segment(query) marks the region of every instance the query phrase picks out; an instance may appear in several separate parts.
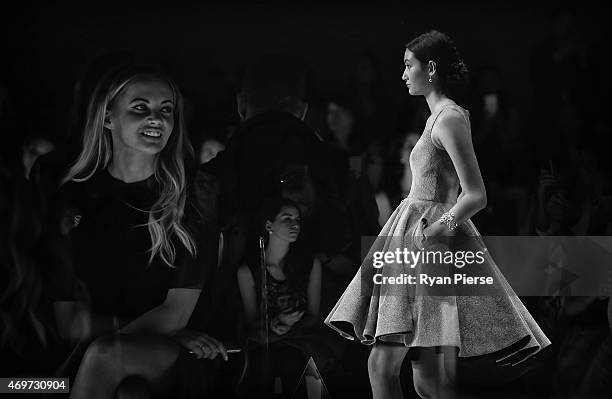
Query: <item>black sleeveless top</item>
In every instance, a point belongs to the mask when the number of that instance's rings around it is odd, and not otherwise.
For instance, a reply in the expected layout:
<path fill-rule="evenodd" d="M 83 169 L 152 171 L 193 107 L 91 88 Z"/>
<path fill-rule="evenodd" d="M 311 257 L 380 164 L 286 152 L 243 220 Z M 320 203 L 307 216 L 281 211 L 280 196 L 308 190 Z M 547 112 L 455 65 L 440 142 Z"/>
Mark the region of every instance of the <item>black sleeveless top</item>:
<path fill-rule="evenodd" d="M 286 277 L 284 280 L 277 280 L 268 272 L 266 272 L 267 284 L 268 316 L 271 318 L 282 312 L 291 312 L 301 310 L 306 310 L 307 304 L 307 289 L 314 258 L 312 255 L 306 255 L 301 251 L 291 249 L 287 255 L 285 266 L 283 271 Z M 253 276 L 256 286 L 257 298 L 258 304 L 261 304 L 262 297 L 261 292 L 261 268 L 259 262 L 249 262 L 249 267 Z"/>
<path fill-rule="evenodd" d="M 169 266 L 157 255 L 149 265 L 150 235 L 146 225 L 149 216 L 148 212 L 158 197 L 159 189 L 153 176 L 143 181 L 127 183 L 114 178 L 105 170 L 101 170 L 86 182 L 68 182 L 61 189 L 61 203 L 58 220 L 69 237 L 69 244 L 59 247 L 60 255 L 57 290 L 55 300 L 78 300 L 88 302 L 94 312 L 129 317 L 136 317 L 163 303 L 170 288 L 200 288 L 210 262 L 203 260 L 207 253 L 207 244 L 203 243 L 196 224 L 190 230 L 197 247 L 197 257 L 193 257 L 178 240 L 174 240 L 176 255 L 174 268 Z"/>

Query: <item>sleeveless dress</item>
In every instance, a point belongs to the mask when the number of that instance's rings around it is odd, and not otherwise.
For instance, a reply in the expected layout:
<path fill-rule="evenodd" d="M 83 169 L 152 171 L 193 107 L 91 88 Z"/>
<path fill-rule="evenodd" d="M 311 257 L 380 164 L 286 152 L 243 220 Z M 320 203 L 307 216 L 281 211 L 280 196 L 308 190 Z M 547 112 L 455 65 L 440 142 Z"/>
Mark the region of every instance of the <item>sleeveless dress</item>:
<path fill-rule="evenodd" d="M 457 112 L 463 116 L 469 130 L 469 112 L 452 102 L 435 111 L 428 119 L 423 133 L 410 155 L 410 165 L 413 172 L 413 179 L 409 196 L 400 203 L 375 240 L 357 273 L 324 322 L 347 339 L 357 338 L 364 344 L 371 345 L 378 340 L 403 344 L 408 347 L 426 347 L 453 346 L 459 348 L 458 357 L 472 357 L 501 351 L 499 360 L 508 359 L 514 364 L 519 363 L 551 344 L 508 283 L 490 255 L 482 238 L 470 219 L 454 230 L 454 235 L 429 245 L 430 237 L 425 240 L 426 251 L 444 247 L 455 251 L 463 249 L 481 253 L 481 262 L 458 268 L 453 264 L 445 268 L 423 262 L 406 262 L 406 258 L 386 263 L 376 262 L 376 254 L 408 250 L 416 252 L 423 250 L 422 231 L 425 223 L 433 224 L 456 203 L 460 184 L 453 164 L 447 152 L 432 142 L 431 135 L 433 125 L 442 112 Z M 413 274 L 417 282 L 421 273 L 442 277 L 462 273 L 472 276 L 489 276 L 494 283 L 487 285 L 452 284 L 429 287 L 425 284 L 402 283 L 398 284 L 381 283 L 381 276 L 394 277 Z"/>

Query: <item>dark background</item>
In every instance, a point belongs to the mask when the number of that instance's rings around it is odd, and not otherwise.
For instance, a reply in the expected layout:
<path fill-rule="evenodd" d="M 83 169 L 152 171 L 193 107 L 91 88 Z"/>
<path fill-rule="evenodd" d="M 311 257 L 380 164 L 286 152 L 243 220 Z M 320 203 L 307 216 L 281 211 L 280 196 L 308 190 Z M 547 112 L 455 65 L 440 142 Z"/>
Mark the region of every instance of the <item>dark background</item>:
<path fill-rule="evenodd" d="M 359 53 L 368 50 L 378 58 L 386 90 L 395 104 L 405 101 L 408 95 L 401 80 L 404 43 L 427 29 L 439 29 L 454 38 L 471 70 L 483 65 L 494 65 L 501 70 L 508 93 L 520 107 L 532 107 L 533 94 L 529 82 L 529 62 L 532 49 L 552 34 L 554 13 L 566 8 L 553 2 L 507 3 L 483 2 L 462 3 L 446 1 L 397 3 L 383 6 L 381 2 L 328 4 L 306 3 L 291 5 L 282 3 L 252 4 L 183 4 L 171 1 L 163 4 L 146 2 L 124 5 L 113 3 L 54 4 L 38 7 L 21 4 L 13 12 L 4 12 L 2 38 L 6 44 L 2 64 L 2 79 L 8 87 L 23 118 L 39 118 L 55 137 L 62 137 L 68 118 L 73 86 L 79 69 L 84 63 L 102 53 L 120 48 L 165 64 L 186 92 L 205 96 L 211 85 L 204 71 L 219 67 L 234 80 L 241 66 L 256 55 L 272 51 L 285 51 L 300 56 L 311 68 L 310 92 L 314 98 L 321 93 L 332 91 L 341 85 Z M 592 45 L 603 41 L 604 15 L 582 2 L 568 9 L 575 15 L 585 41 Z M 585 76 L 585 82 L 593 83 L 593 76 Z"/>

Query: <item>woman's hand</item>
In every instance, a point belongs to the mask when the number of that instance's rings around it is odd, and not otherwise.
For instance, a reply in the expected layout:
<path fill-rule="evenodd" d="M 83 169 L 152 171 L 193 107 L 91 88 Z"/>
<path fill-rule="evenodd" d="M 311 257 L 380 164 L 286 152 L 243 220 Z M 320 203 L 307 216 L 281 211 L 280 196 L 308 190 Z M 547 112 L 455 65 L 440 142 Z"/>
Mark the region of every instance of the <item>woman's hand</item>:
<path fill-rule="evenodd" d="M 290 327 L 291 327 L 296 323 L 302 318 L 304 314 L 304 310 L 299 310 L 301 311 L 287 312 L 283 312 L 279 314 L 278 314 L 277 318 L 279 322 Z"/>
<path fill-rule="evenodd" d="M 225 347 L 220 341 L 204 333 L 186 329 L 181 329 L 173 338 L 190 352 L 194 354 L 199 359 L 213 359 L 220 355 L 227 361 L 228 357 Z"/>
<path fill-rule="evenodd" d="M 271 331 L 277 335 L 283 335 L 287 333 L 291 328 L 292 327 L 281 323 L 277 317 L 274 317 L 270 322 L 270 327 Z"/>
<path fill-rule="evenodd" d="M 293 325 L 294 325 L 300 320 L 301 320 L 304 314 L 304 309 L 299 311 L 289 312 L 283 312 L 279 314 L 270 321 L 270 328 L 275 334 L 279 335 L 283 335 L 290 331 Z"/>

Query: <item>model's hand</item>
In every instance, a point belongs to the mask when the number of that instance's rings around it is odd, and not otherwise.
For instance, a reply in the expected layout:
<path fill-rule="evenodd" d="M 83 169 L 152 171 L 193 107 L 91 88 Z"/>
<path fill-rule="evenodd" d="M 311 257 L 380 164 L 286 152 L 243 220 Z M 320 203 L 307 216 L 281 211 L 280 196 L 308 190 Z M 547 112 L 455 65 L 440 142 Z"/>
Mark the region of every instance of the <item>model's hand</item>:
<path fill-rule="evenodd" d="M 218 340 L 204 333 L 186 329 L 184 329 L 178 332 L 174 337 L 175 340 L 193 354 L 199 359 L 213 359 L 220 355 L 222 356 L 224 360 L 228 360 L 227 352 L 223 344 Z"/>
<path fill-rule="evenodd" d="M 456 231 L 451 231 L 446 225 L 438 221 L 428 226 L 423 230 L 423 234 L 428 238 L 445 237 L 454 236 Z"/>

